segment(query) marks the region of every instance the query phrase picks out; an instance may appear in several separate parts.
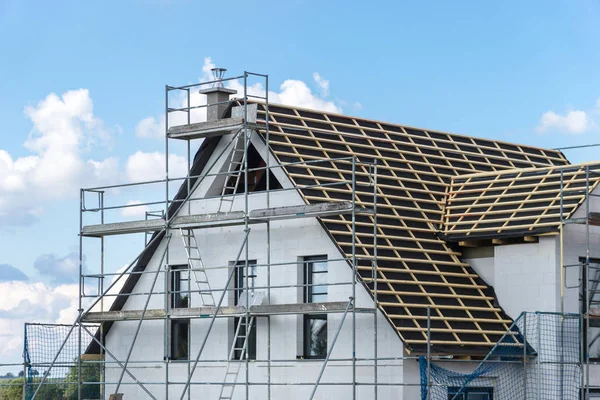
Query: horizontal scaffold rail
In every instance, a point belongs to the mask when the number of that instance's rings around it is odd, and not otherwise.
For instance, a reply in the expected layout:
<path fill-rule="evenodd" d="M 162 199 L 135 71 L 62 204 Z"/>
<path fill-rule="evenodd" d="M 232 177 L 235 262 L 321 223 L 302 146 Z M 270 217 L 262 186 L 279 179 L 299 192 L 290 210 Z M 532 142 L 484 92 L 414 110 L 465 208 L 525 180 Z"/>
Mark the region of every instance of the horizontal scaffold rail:
<path fill-rule="evenodd" d="M 312 314 L 335 313 L 344 312 L 347 306 L 348 302 L 322 302 L 320 303 L 282 304 L 264 305 L 255 305 L 250 307 L 249 312 L 250 316 L 263 317 L 274 315 L 297 314 Z M 175 319 L 180 318 L 205 318 L 213 315 L 217 311 L 217 307 L 213 306 L 203 307 L 177 308 L 169 310 L 168 312 L 163 309 L 148 309 L 143 316 L 145 320 L 159 319 L 163 319 L 167 317 Z M 143 310 L 122 310 L 120 311 L 90 312 L 83 317 L 83 322 L 99 322 L 132 320 L 138 320 L 142 318 Z M 222 306 L 218 308 L 217 316 L 220 317 L 238 317 L 246 315 L 246 308 L 242 306 Z M 369 313 L 373 312 L 374 308 L 356 308 L 355 312 L 362 313 Z"/>
<path fill-rule="evenodd" d="M 565 225 L 566 224 L 585 224 L 589 223 L 589 225 L 598 226 L 600 226 L 600 213 L 596 212 L 591 212 L 587 214 L 589 215 L 587 220 L 585 217 L 577 218 L 569 218 L 564 220 Z"/>
<path fill-rule="evenodd" d="M 249 129 L 259 129 L 258 125 L 255 123 L 246 122 L 244 125 L 244 118 L 227 118 L 214 121 L 209 121 L 176 126 L 168 128 L 168 137 L 174 139 L 188 140 L 226 135 L 244 128 L 245 127 Z"/>
<path fill-rule="evenodd" d="M 351 202 L 326 202 L 314 204 L 257 209 L 249 212 L 248 219 L 250 223 L 258 223 L 272 220 L 308 217 L 320 217 L 351 213 L 353 210 Z M 169 228 L 176 229 L 182 228 L 195 229 L 245 224 L 245 213 L 241 211 L 233 211 L 225 212 L 176 216 L 169 220 Z M 82 235 L 89 237 L 99 237 L 111 235 L 158 231 L 166 227 L 164 219 L 129 221 L 90 225 L 82 227 Z M 355 207 L 354 211 L 358 213 L 367 213 L 372 211 L 361 207 Z"/>

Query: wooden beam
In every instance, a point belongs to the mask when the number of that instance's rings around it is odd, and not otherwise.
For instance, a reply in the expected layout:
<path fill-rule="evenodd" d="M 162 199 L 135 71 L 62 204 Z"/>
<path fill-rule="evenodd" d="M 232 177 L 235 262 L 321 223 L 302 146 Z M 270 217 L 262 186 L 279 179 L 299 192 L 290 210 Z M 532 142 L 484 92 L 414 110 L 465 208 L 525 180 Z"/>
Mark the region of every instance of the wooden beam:
<path fill-rule="evenodd" d="M 480 240 L 467 240 L 463 241 L 459 241 L 459 245 L 460 247 L 471 248 L 481 247 L 485 245 L 489 245 L 489 242 L 485 243 L 487 242 Z"/>
<path fill-rule="evenodd" d="M 522 238 L 525 243 L 538 243 L 539 241 L 539 237 L 537 236 L 526 236 Z"/>
<path fill-rule="evenodd" d="M 99 361 L 104 360 L 104 354 L 90 354 L 86 353 L 81 355 L 81 360 L 84 361 Z"/>
<path fill-rule="evenodd" d="M 495 238 L 492 239 L 492 244 L 495 245 L 504 245 L 509 243 L 509 241 L 505 239 Z"/>

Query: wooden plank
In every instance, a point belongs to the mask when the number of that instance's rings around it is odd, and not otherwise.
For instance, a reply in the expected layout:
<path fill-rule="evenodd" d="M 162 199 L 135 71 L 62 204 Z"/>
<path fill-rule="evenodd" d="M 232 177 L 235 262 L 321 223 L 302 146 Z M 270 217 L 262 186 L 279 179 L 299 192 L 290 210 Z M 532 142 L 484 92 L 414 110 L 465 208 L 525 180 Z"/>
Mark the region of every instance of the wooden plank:
<path fill-rule="evenodd" d="M 390 283 L 410 285 L 416 284 L 421 285 L 432 286 L 451 287 L 473 289 L 487 289 L 487 286 L 483 285 L 469 284 L 463 284 L 448 282 L 442 282 L 424 281 L 419 279 L 413 280 L 403 280 L 384 278 L 378 278 L 377 281 L 379 283 Z M 372 278 L 367 278 L 363 277 L 362 280 L 367 283 L 372 283 L 376 280 Z"/>
<path fill-rule="evenodd" d="M 414 303 L 398 302 L 400 303 L 386 302 L 379 302 L 379 304 L 383 306 L 398 307 L 421 308 L 425 308 L 430 307 L 433 309 L 463 310 L 470 309 L 468 310 L 491 312 L 489 313 L 499 312 L 503 311 L 497 307 L 491 308 L 487 307 L 467 306 L 452 306 L 437 304 L 432 305 L 428 304 Z"/>
<path fill-rule="evenodd" d="M 250 306 L 250 314 L 258 317 L 270 315 L 335 313 L 344 312 L 347 306 L 348 302 L 321 302 L 317 303 L 304 303 L 261 305 Z M 202 307 L 178 308 L 172 309 L 167 313 L 164 309 L 147 309 L 144 315 L 144 320 L 151 320 L 164 319 L 168 315 L 171 319 L 204 318 L 214 315 L 217 310 L 214 306 Z M 84 315 L 83 322 L 97 322 L 118 321 L 139 320 L 142 316 L 143 310 L 122 310 L 118 311 L 90 312 Z M 218 309 L 217 316 L 224 317 L 228 317 L 245 315 L 246 311 L 245 307 L 241 306 L 223 306 Z M 373 309 L 367 308 L 356 308 L 356 312 L 364 313 L 373 311 Z"/>
<path fill-rule="evenodd" d="M 170 139 L 181 139 L 188 140 L 226 135 L 243 128 L 244 126 L 244 122 L 243 118 L 225 118 L 214 121 L 207 121 L 182 125 L 170 127 L 167 133 Z M 256 128 L 257 124 L 251 124 Z"/>
<path fill-rule="evenodd" d="M 382 272 L 402 272 L 406 273 L 411 272 L 415 274 L 424 275 L 431 275 L 438 276 L 442 274 L 442 273 L 438 271 L 424 270 L 420 270 L 413 267 L 409 270 L 401 267 L 397 268 L 389 268 L 376 266 L 376 270 Z M 480 277 L 476 274 L 470 274 L 462 272 L 442 272 L 446 276 L 456 277 L 475 278 Z M 360 270 L 371 271 L 373 267 L 362 266 L 358 266 L 357 269 Z"/>
<path fill-rule="evenodd" d="M 426 297 L 435 298 L 448 298 L 459 299 L 457 298 L 476 300 L 496 300 L 493 296 L 467 295 L 460 294 L 462 295 L 439 293 L 431 293 L 409 292 L 398 290 L 392 290 L 378 289 L 378 294 L 388 294 L 402 296 Z M 417 285 L 427 285 L 424 283 L 414 282 Z M 372 289 L 371 292 L 375 292 Z M 468 309 L 468 307 L 465 308 Z"/>
<path fill-rule="evenodd" d="M 453 322 L 471 322 L 475 321 L 485 323 L 511 324 L 514 322 L 509 319 L 500 319 L 476 318 L 454 317 L 447 317 L 431 316 L 430 319 L 433 320 L 445 320 Z M 427 321 L 428 317 L 426 316 L 410 315 L 406 315 L 388 314 L 391 319 L 414 319 L 423 321 Z"/>
<path fill-rule="evenodd" d="M 465 240 L 463 241 L 459 241 L 458 243 L 460 247 L 473 248 L 480 247 L 488 244 L 487 241 L 477 240 Z"/>
<path fill-rule="evenodd" d="M 443 148 L 443 152 L 460 155 L 465 154 L 493 160 L 501 160 L 506 161 L 507 157 L 478 153 L 473 153 L 468 151 Z M 299 126 L 301 125 L 285 123 L 277 121 L 277 113 L 269 113 L 276 118 L 272 126 L 278 126 L 287 128 L 307 130 L 313 130 L 312 128 Z M 382 131 L 393 136 L 398 136 L 402 135 L 406 138 L 420 138 L 405 132 L 402 134 L 398 132 Z M 339 134 L 338 131 L 325 129 L 314 129 L 316 131 L 320 133 L 328 133 L 332 135 Z M 415 148 L 421 147 L 430 150 L 441 150 L 438 148 L 423 144 L 416 145 L 412 143 Z M 348 125 L 337 123 L 330 123 L 334 126 L 348 126 L 354 129 L 360 128 L 355 125 Z M 365 137 L 352 133 L 344 132 L 346 136 L 363 138 Z M 542 167 L 548 166 L 546 163 L 531 162 L 529 163 Z M 334 139 L 321 138 L 318 140 L 325 142 L 330 142 L 335 143 Z M 493 150 L 502 152 L 511 150 L 495 148 L 491 148 L 484 146 L 484 148 L 488 148 Z M 490 165 L 473 160 L 470 163 L 477 165 Z M 303 137 L 301 135 L 287 132 L 283 135 Z M 386 139 L 372 137 L 373 140 L 382 142 Z M 283 118 L 294 118 L 294 116 L 283 114 Z M 466 161 L 458 156 L 455 161 L 465 162 Z M 463 144 L 451 141 L 446 142 L 459 145 Z M 441 156 L 431 155 L 432 158 L 442 158 Z M 483 147 L 474 144 L 470 147 Z M 444 140 L 436 139 L 431 139 L 442 142 Z M 319 120 L 320 125 L 325 121 Z M 515 154 L 523 154 L 516 151 Z M 503 167 L 505 164 L 497 164 Z M 366 128 L 372 131 L 373 128 Z M 555 161 L 562 161 L 559 158 Z M 298 117 L 299 119 L 305 119 L 302 117 Z M 408 142 L 403 141 L 404 145 Z M 542 158 L 548 157 L 536 156 Z M 392 140 L 392 143 L 396 142 Z"/>

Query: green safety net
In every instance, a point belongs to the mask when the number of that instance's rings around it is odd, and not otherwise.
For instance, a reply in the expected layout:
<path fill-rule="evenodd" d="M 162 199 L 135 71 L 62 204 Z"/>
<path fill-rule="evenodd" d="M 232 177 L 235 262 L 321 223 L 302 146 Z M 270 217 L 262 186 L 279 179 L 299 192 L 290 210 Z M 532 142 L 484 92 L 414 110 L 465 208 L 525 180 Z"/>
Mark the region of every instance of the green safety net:
<path fill-rule="evenodd" d="M 506 400 L 539 399 L 549 400 L 558 399 L 579 400 L 581 371 L 580 362 L 580 327 L 579 314 L 541 313 L 523 313 L 512 325 L 509 330 L 472 372 L 465 373 L 465 363 L 436 361 L 428 363 L 425 357 L 420 357 L 421 395 L 422 400 Z"/>
<path fill-rule="evenodd" d="M 79 374 L 78 359 L 89 343 L 91 337 L 77 326 L 52 324 L 26 324 L 25 328 L 24 347 L 23 357 L 26 365 L 25 372 L 25 400 L 37 399 L 52 399 L 75 400 L 79 399 L 78 378 Z M 102 364 L 97 361 L 81 361 L 81 399 L 88 399 L 92 400 L 101 399 L 101 380 Z M 96 327 L 90 327 L 93 333 Z M 81 349 L 79 337 L 81 332 Z"/>

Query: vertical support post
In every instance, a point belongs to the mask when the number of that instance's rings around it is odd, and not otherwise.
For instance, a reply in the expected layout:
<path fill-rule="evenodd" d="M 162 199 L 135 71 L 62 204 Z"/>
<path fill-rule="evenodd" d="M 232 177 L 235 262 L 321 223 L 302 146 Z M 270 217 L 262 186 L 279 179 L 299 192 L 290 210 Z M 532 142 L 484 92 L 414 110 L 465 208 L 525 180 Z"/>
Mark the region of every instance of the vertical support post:
<path fill-rule="evenodd" d="M 523 331 L 523 379 L 524 399 L 526 400 L 527 398 L 527 314 L 526 311 L 523 315 L 524 324 Z"/>
<path fill-rule="evenodd" d="M 356 255 L 356 157 L 352 157 L 352 162 L 352 237 L 352 297 L 353 301 L 351 301 L 352 305 L 352 399 L 356 400 L 356 314 L 355 310 L 356 296 L 356 285 L 357 273 L 356 268 L 357 264 Z"/>
<path fill-rule="evenodd" d="M 83 209 L 85 192 L 80 189 L 80 208 L 79 231 L 79 269 L 78 267 L 79 279 L 78 313 L 77 322 L 81 321 L 82 311 L 83 313 L 82 304 L 82 297 L 84 288 L 83 285 L 83 237 L 82 233 L 83 227 Z M 81 399 L 81 345 L 82 341 L 81 334 L 81 329 L 78 329 L 77 352 L 77 387 L 78 399 Z M 72 326 L 71 331 L 74 329 L 75 325 Z M 51 372 L 49 368 L 47 372 Z M 66 339 L 64 345 L 66 343 Z"/>
<path fill-rule="evenodd" d="M 165 368 L 165 399 L 168 399 L 169 392 L 168 388 L 170 359 L 171 354 L 170 343 L 170 323 L 169 306 L 170 308 L 169 300 L 170 270 L 168 258 L 164 266 L 164 275 L 163 290 L 165 318 L 164 321 L 164 335 L 163 350 L 164 354 L 163 361 Z"/>
<path fill-rule="evenodd" d="M 427 400 L 431 400 L 431 307 L 427 305 Z"/>
<path fill-rule="evenodd" d="M 268 100 L 269 94 L 269 81 L 268 74 L 265 78 L 265 118 L 266 140 L 266 204 L 267 208 L 270 208 L 270 175 L 271 171 L 270 164 L 270 150 L 269 111 L 269 104 Z M 267 316 L 267 400 L 271 400 L 271 316 Z M 271 304 L 271 231 L 270 229 L 271 225 L 270 221 L 266 221 L 267 239 L 267 298 L 268 304 Z"/>
<path fill-rule="evenodd" d="M 26 400 L 27 388 L 27 367 L 28 363 L 27 350 L 27 323 L 25 323 L 24 326 L 24 337 L 23 335 L 24 341 L 23 362 L 23 381 L 22 396 L 22 400 Z"/>
<path fill-rule="evenodd" d="M 165 227 L 168 226 L 168 221 L 170 217 L 169 212 L 169 139 L 168 135 L 169 119 L 169 86 L 165 86 Z"/>
<path fill-rule="evenodd" d="M 248 136 L 249 138 L 247 121 L 248 107 L 247 84 L 248 86 L 248 73 L 244 70 L 244 125 L 243 129 L 244 147 L 244 213 L 245 229 L 248 230 L 249 219 L 248 188 L 248 179 L 249 175 L 248 166 Z M 249 279 L 249 237 L 245 244 L 245 257 L 244 268 L 245 276 L 244 280 L 246 301 L 245 322 L 246 331 L 245 334 L 248 339 L 250 336 L 250 331 L 252 327 L 250 326 Z M 249 351 L 245 350 L 245 373 L 246 377 L 245 382 L 245 396 L 246 400 L 249 400 Z"/>
<path fill-rule="evenodd" d="M 536 364 L 537 372 L 536 370 L 537 378 L 536 390 L 537 396 L 537 400 L 541 400 L 541 357 L 542 353 L 541 334 L 540 313 L 536 312 L 537 336 L 536 340 L 537 342 L 537 351 Z"/>
<path fill-rule="evenodd" d="M 590 279 L 589 274 L 590 270 L 589 266 L 590 262 L 590 230 L 589 217 L 590 207 L 589 192 L 590 188 L 589 179 L 589 166 L 585 166 L 586 191 L 585 196 L 586 207 L 585 208 L 586 232 L 586 252 L 585 275 L 585 294 L 584 323 L 585 334 L 582 335 L 585 340 L 585 399 L 589 399 L 590 379 L 589 333 L 589 319 L 590 297 L 590 292 L 589 288 Z"/>
<path fill-rule="evenodd" d="M 165 342 L 163 343 L 165 351 L 164 364 L 165 362 L 165 399 L 168 400 L 169 396 L 169 381 L 170 331 L 170 319 L 168 313 L 169 302 L 168 299 L 169 249 L 167 245 L 166 253 L 165 280 L 165 314 L 166 312 L 164 331 L 164 338 Z M 164 206 L 165 224 L 165 236 L 169 236 L 168 223 L 170 217 L 169 212 L 169 138 L 168 134 L 169 122 L 169 96 L 170 88 L 167 84 L 165 87 L 165 202 Z M 189 108 L 188 110 L 188 119 L 189 117 Z"/>
<path fill-rule="evenodd" d="M 186 197 L 189 199 L 192 197 L 191 192 L 191 139 L 186 140 L 187 160 L 187 172 L 185 181 L 187 189 L 186 192 Z M 187 96 L 187 124 L 189 125 L 191 122 L 190 95 L 190 88 L 186 88 Z M 188 327 L 188 350 L 191 346 L 191 340 L 192 336 L 191 333 L 192 319 L 190 319 Z M 191 266 L 188 261 L 187 286 L 191 289 L 191 278 L 192 272 L 189 270 Z M 192 215 L 191 206 L 191 200 L 187 200 L 187 209 L 188 215 Z M 191 301 L 192 301 L 191 290 L 188 296 L 189 300 L 188 300 L 190 308 L 192 306 Z M 187 364 L 187 372 L 189 376 L 191 366 L 189 361 Z M 192 388 L 190 387 L 188 394 L 188 400 L 191 400 Z M 188 246 L 190 246 L 191 238 L 187 238 Z M 194 231 L 189 229 L 188 233 L 192 233 Z M 208 113 L 208 106 L 207 111 Z"/>
<path fill-rule="evenodd" d="M 560 307 L 561 313 L 564 313 L 564 294 L 565 282 L 564 259 L 564 246 L 563 242 L 564 238 L 563 236 L 564 232 L 564 218 L 563 214 L 564 210 L 564 172 L 561 168 L 560 173 L 560 205 L 559 209 L 560 213 L 559 238 L 560 256 L 559 254 L 560 290 Z"/>
<path fill-rule="evenodd" d="M 374 305 L 373 309 L 374 319 L 374 359 L 373 363 L 374 367 L 374 400 L 377 400 L 378 396 L 378 322 L 378 288 L 377 253 L 377 249 L 378 241 L 377 236 L 378 232 L 377 219 L 377 203 L 378 199 L 377 192 L 377 176 L 378 170 L 377 159 L 374 159 L 374 163 L 373 168 L 374 172 L 373 177 L 373 234 L 373 259 L 372 263 L 373 269 L 374 295 L 373 294 Z"/>
<path fill-rule="evenodd" d="M 101 298 L 100 307 L 101 312 L 105 311 L 104 310 L 104 296 L 102 295 L 104 292 L 105 267 L 104 263 L 105 261 L 105 257 L 104 236 L 101 236 L 100 239 L 101 243 L 100 260 L 101 273 L 100 284 L 100 293 Z M 99 388 L 100 396 L 103 400 L 104 397 L 105 387 L 104 380 L 105 382 L 105 368 L 102 368 L 102 363 L 100 366 L 100 377 Z M 104 191 L 100 191 L 100 210 L 101 224 L 104 224 Z M 104 342 L 104 323 L 101 323 L 99 328 L 100 334 L 100 340 Z M 104 349 L 101 345 L 99 351 L 100 355 L 100 359 L 104 359 Z"/>
<path fill-rule="evenodd" d="M 560 288 L 560 301 L 561 323 L 561 355 L 560 360 L 561 364 L 560 371 L 560 396 L 564 396 L 564 371 L 565 367 L 564 360 L 564 315 L 565 309 L 564 300 L 566 281 L 566 271 L 564 265 L 564 239 L 565 219 L 563 214 L 564 212 L 564 170 L 560 169 L 560 206 L 559 210 L 560 214 L 559 237 L 559 266 Z"/>

